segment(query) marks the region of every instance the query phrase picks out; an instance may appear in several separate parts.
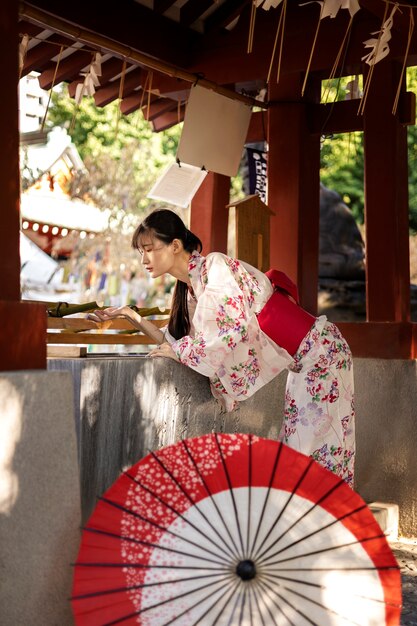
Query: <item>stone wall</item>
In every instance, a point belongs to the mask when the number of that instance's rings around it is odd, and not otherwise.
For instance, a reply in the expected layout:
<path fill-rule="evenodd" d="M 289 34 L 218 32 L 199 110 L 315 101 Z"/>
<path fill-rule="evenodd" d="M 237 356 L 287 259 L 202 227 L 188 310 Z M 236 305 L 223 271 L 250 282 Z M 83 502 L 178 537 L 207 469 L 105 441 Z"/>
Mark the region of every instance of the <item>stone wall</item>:
<path fill-rule="evenodd" d="M 90 515 L 98 496 L 109 487 L 123 469 L 127 468 L 151 450 L 170 444 L 182 438 L 195 436 L 213 431 L 236 432 L 252 432 L 264 437 L 277 438 L 282 419 L 286 372 L 282 374 L 231 413 L 222 413 L 211 395 L 207 379 L 173 361 L 141 357 L 97 358 L 49 360 L 49 368 L 71 370 L 79 403 L 75 420 L 79 423 L 79 436 L 81 471 L 81 486 L 84 520 Z M 415 451 L 417 440 L 417 380 L 416 361 L 398 361 L 370 359 L 355 359 L 357 434 L 356 487 L 366 501 L 394 502 L 400 505 L 400 531 L 407 536 L 417 535 L 417 455 Z"/>
<path fill-rule="evenodd" d="M 80 484 L 83 520 L 87 519 L 100 495 L 110 486 L 120 473 L 152 449 L 167 445 L 179 439 L 213 431 L 250 432 L 275 439 L 280 429 L 286 376 L 285 372 L 232 413 L 222 413 L 210 393 L 207 379 L 173 361 L 140 357 L 103 357 L 80 359 L 50 359 L 48 371 L 0 373 L 0 564 L 0 623 L 5 625 L 62 626 L 73 624 L 68 599 L 71 593 L 72 567 L 78 551 L 80 535 Z M 397 503 L 400 509 L 400 533 L 405 536 L 417 536 L 417 361 L 355 359 L 357 426 L 356 488 L 365 500 Z M 79 484 L 78 461 L 81 479 Z"/>
<path fill-rule="evenodd" d="M 73 386 L 70 374 L 66 372 L 31 371 L 23 372 L 0 373 L 0 623 L 5 626 L 66 626 L 73 623 L 71 608 L 68 599 L 71 593 L 73 571 L 71 565 L 77 555 L 80 537 L 80 499 L 76 442 L 74 423 Z"/>

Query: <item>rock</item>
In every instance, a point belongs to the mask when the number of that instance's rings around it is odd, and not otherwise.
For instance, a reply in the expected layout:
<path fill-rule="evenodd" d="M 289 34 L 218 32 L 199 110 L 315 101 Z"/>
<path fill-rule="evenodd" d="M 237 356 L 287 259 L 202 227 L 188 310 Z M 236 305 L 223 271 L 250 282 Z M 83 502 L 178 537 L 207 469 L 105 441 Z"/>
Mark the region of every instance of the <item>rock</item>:
<path fill-rule="evenodd" d="M 355 280 L 365 279 L 365 246 L 359 228 L 351 211 L 343 201 L 340 195 L 336 192 L 320 184 L 320 231 L 319 248 L 319 277 Z"/>

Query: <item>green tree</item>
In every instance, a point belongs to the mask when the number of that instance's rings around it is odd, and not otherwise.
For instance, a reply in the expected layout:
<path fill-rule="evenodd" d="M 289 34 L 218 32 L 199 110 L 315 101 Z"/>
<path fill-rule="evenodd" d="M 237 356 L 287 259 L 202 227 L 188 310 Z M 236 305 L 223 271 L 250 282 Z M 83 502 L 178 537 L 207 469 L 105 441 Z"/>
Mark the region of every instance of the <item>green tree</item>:
<path fill-rule="evenodd" d="M 355 218 L 359 223 L 363 223 L 364 216 L 363 212 L 364 202 L 363 161 L 363 138 L 362 133 L 349 133 L 327 137 L 322 141 L 320 179 L 325 186 L 338 192 L 347 206 L 351 209 Z"/>
<path fill-rule="evenodd" d="M 345 202 L 351 209 L 358 222 L 363 223 L 364 192 L 363 133 L 350 133 L 324 137 L 322 145 L 321 158 L 321 180 L 324 185 L 339 192 Z M 409 223 L 411 232 L 417 233 L 417 129 L 416 125 L 407 127 L 408 147 L 409 200 Z M 346 80 L 352 77 L 345 77 L 339 84 L 339 80 L 326 81 L 323 88 L 330 102 L 344 98 L 346 91 Z M 409 67 L 407 71 L 407 89 L 417 94 L 417 67 Z"/>
<path fill-rule="evenodd" d="M 48 127 L 63 126 L 68 130 L 87 168 L 87 172 L 76 176 L 72 182 L 71 193 L 74 197 L 81 197 L 85 202 L 89 199 L 102 208 L 109 208 L 112 212 L 110 224 L 113 229 L 121 227 L 128 232 L 137 222 L 137 218 L 157 207 L 158 203 L 145 197 L 164 168 L 175 159 L 183 124 L 179 124 L 159 133 L 153 132 L 151 124 L 147 122 L 140 110 L 126 116 L 120 114 L 117 101 L 102 107 L 96 107 L 93 98 L 84 97 L 78 107 L 74 99 L 69 98 L 67 86 L 61 86 L 52 94 L 52 104 L 48 114 Z M 231 201 L 243 197 L 241 176 L 239 174 L 231 179 Z"/>
<path fill-rule="evenodd" d="M 128 231 L 137 223 L 137 218 L 157 206 L 155 202 L 145 197 L 164 168 L 174 160 L 181 131 L 181 124 L 161 133 L 153 132 L 151 124 L 145 120 L 142 113 L 138 111 L 126 116 L 119 112 L 118 102 L 114 102 L 103 107 L 97 107 L 92 98 L 83 98 L 78 106 L 68 95 L 67 88 L 65 87 L 53 93 L 52 104 L 48 114 L 48 127 L 59 125 L 67 128 L 88 170 L 76 176 L 72 182 L 71 192 L 74 197 L 79 197 L 86 201 L 91 200 L 99 207 L 111 210 L 110 227 L 116 227 Z"/>

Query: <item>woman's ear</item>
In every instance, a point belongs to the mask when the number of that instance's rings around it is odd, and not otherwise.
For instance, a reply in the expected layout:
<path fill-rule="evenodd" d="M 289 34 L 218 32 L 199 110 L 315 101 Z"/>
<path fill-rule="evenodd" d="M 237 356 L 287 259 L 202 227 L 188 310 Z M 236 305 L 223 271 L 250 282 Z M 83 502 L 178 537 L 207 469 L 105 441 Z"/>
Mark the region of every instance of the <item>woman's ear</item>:
<path fill-rule="evenodd" d="M 179 239 L 174 239 L 172 242 L 173 250 L 174 254 L 177 253 L 181 252 L 184 249 L 182 241 Z"/>

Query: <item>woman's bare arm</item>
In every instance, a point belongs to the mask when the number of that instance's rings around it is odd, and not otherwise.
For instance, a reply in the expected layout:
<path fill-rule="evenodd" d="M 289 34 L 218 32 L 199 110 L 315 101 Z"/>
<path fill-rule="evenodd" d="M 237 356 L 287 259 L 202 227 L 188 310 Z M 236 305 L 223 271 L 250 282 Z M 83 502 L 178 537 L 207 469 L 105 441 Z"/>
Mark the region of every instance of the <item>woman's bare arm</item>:
<path fill-rule="evenodd" d="M 120 307 L 111 307 L 101 310 L 97 310 L 87 315 L 87 318 L 97 322 L 102 322 L 118 318 L 125 319 L 131 322 L 134 327 L 141 331 L 158 344 L 164 343 L 164 333 L 154 324 L 150 321 L 145 319 L 138 313 L 128 306 L 122 306 Z"/>

